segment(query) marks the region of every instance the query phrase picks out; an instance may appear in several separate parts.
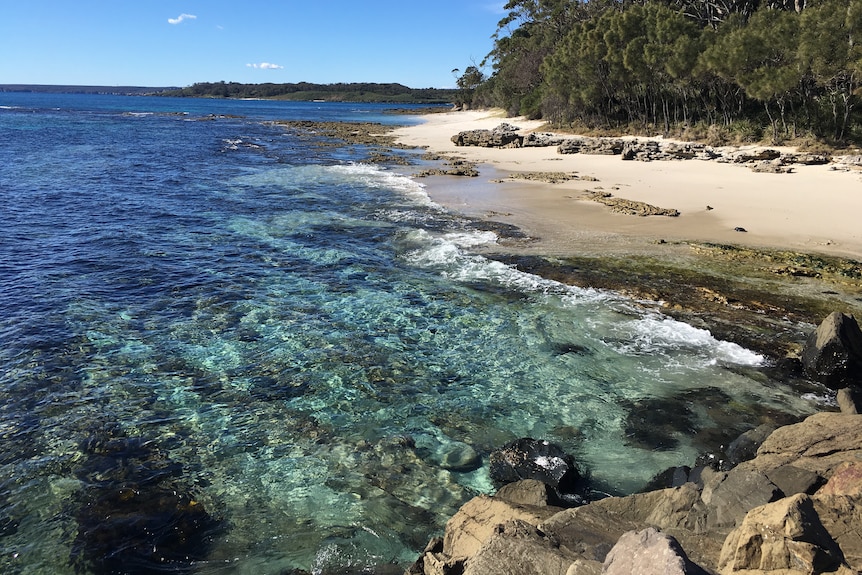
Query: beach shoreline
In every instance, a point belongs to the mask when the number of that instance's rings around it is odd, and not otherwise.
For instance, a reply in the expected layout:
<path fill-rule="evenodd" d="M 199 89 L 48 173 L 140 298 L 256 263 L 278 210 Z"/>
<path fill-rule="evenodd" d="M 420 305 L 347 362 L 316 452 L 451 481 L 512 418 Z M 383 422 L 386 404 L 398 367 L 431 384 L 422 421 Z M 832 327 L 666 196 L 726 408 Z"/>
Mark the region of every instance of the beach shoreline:
<path fill-rule="evenodd" d="M 516 125 L 523 133 L 541 128 L 542 122 L 505 118 L 502 112 L 484 110 L 435 114 L 416 124 L 391 131 L 397 146 L 424 148 L 435 158 L 461 158 L 478 166 L 479 177 L 429 176 L 420 179 L 433 202 L 500 232 L 495 243 L 472 248 L 482 254 L 525 271 L 582 287 L 614 290 L 684 322 L 707 329 L 717 337 L 743 345 L 779 362 L 796 356 L 811 329 L 834 310 L 862 316 L 862 229 L 856 225 L 856 214 L 862 213 L 862 173 L 831 170 L 829 165 L 795 166 L 793 173 L 756 173 L 744 166 L 703 160 L 653 161 L 622 161 L 620 156 L 560 155 L 554 147 L 493 148 L 456 146 L 450 137 L 466 130 L 495 128 L 504 122 Z M 610 192 L 619 197 L 680 211 L 679 217 L 614 214 L 609 207 L 581 197 L 585 190 Z M 575 173 L 582 178 L 560 183 L 529 181 L 508 177 L 519 172 Z"/>
<path fill-rule="evenodd" d="M 862 228 L 857 221 L 862 209 L 862 173 L 836 170 L 828 165 L 798 165 L 789 173 L 756 173 L 743 166 L 696 159 L 672 161 L 623 161 L 617 156 L 557 153 L 556 147 L 496 148 L 456 146 L 450 137 L 464 130 L 493 129 L 504 122 L 517 126 L 523 134 L 541 128 L 542 121 L 506 118 L 499 110 L 448 112 L 425 117 L 421 123 L 396 129 L 393 134 L 399 144 L 424 148 L 439 155 L 461 157 L 480 166 L 480 176 L 472 180 L 443 176 L 426 179 L 426 190 L 435 202 L 466 215 L 487 218 L 516 226 L 537 241 L 517 249 L 547 255 L 572 253 L 645 253 L 659 255 L 681 242 L 705 242 L 797 251 L 862 260 Z M 613 213 L 605 206 L 581 197 L 592 190 L 612 194 L 616 197 L 679 210 L 679 217 L 655 216 L 642 217 Z M 520 172 L 574 173 L 583 178 L 555 184 L 505 179 L 508 174 Z"/>

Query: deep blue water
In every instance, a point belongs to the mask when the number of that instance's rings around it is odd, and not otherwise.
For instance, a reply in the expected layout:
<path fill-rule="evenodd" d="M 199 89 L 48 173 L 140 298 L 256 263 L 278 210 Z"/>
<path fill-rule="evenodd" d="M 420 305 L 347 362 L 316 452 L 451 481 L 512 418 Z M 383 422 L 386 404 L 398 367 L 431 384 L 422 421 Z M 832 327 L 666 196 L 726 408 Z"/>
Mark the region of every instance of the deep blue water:
<path fill-rule="evenodd" d="M 433 204 L 408 169 L 367 165 L 365 148 L 321 146 L 270 120 L 356 120 L 406 124 L 416 118 L 384 114 L 385 106 L 0 93 L 0 569 L 3 573 L 148 572 L 267 573 L 411 561 L 461 503 L 478 493 L 493 491 L 486 466 L 452 470 L 451 455 L 487 454 L 510 439 L 527 436 L 551 439 L 575 455 L 600 490 L 621 494 L 639 489 L 656 471 L 693 461 L 710 433 L 751 428 L 773 412 L 808 413 L 817 406 L 765 378 L 758 370 L 762 357 L 612 293 L 574 288 L 520 272 L 470 252 L 495 240 L 494 234 Z"/>

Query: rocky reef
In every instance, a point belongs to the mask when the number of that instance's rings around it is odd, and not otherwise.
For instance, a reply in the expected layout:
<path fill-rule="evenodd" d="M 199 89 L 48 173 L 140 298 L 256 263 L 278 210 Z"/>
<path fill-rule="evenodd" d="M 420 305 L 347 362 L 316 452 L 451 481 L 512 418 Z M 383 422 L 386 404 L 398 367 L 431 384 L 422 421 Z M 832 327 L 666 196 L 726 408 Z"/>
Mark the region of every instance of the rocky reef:
<path fill-rule="evenodd" d="M 432 539 L 407 575 L 549 574 L 570 575 L 627 574 L 802 574 L 835 573 L 846 575 L 862 572 L 862 418 L 859 401 L 862 372 L 856 358 L 862 347 L 855 317 L 835 312 L 826 318 L 805 344 L 802 360 L 804 370 L 816 381 L 841 388 L 837 394 L 841 411 L 817 413 L 798 423 L 776 428 L 757 428 L 742 435 L 721 453 L 700 458 L 694 467 L 672 468 L 654 478 L 649 491 L 622 497 L 591 497 L 573 460 L 548 443 L 526 438 L 506 445 L 491 457 L 493 476 L 502 486 L 494 496 L 480 495 L 469 501 L 448 521 L 443 537 Z M 560 497 L 564 491 L 578 496 Z"/>
<path fill-rule="evenodd" d="M 610 497 L 568 509 L 553 505 L 545 483 L 538 480 L 524 480 L 500 490 L 494 497 L 480 495 L 467 503 L 448 521 L 443 539 L 434 539 L 407 573 L 428 575 L 496 573 L 500 574 L 699 573 L 847 573 L 858 573 L 862 566 L 862 460 L 862 414 L 819 413 L 797 424 L 776 429 L 758 448 L 755 457 L 725 472 L 706 466 L 676 473 L 675 486 L 625 497 Z"/>

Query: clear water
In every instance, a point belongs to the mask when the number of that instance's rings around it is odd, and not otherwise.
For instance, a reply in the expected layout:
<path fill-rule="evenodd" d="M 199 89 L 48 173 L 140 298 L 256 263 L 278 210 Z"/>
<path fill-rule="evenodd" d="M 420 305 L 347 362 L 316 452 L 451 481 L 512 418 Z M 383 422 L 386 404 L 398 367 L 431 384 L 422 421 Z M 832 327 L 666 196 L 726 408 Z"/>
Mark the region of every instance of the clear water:
<path fill-rule="evenodd" d="M 448 454 L 473 450 L 486 459 L 491 449 L 520 436 L 542 437 L 562 445 L 590 472 L 597 490 L 630 493 L 667 466 L 690 463 L 702 448 L 698 435 L 733 423 L 740 431 L 759 423 L 765 412 L 809 413 L 817 406 L 762 376 L 758 355 L 612 293 L 574 288 L 524 273 L 474 254 L 470 249 L 496 241 L 494 234 L 434 205 L 405 169 L 364 165 L 365 149 L 321 147 L 269 122 L 275 119 L 365 120 L 404 124 L 412 118 L 383 114 L 384 106 L 0 93 L 0 471 L 0 571 L 8 574 L 98 572 L 100 554 L 123 556 L 123 535 L 94 542 L 91 523 L 117 517 L 127 488 L 179 492 L 212 517 L 207 541 L 191 562 L 165 565 L 165 572 L 278 574 L 297 567 L 314 572 L 392 562 L 409 563 L 458 506 L 477 493 L 493 491 L 486 467 L 458 472 L 443 463 Z M 632 431 L 631 420 L 643 411 L 656 412 L 673 427 L 654 445 Z"/>

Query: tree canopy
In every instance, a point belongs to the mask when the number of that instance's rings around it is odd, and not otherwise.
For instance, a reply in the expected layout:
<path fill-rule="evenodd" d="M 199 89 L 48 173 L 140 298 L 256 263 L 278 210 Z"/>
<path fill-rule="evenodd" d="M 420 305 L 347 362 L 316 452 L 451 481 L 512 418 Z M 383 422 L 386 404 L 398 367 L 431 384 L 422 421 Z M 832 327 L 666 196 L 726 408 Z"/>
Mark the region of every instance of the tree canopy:
<path fill-rule="evenodd" d="M 471 86 L 473 104 L 501 106 L 511 114 L 545 118 L 554 123 L 665 131 L 698 125 L 758 125 L 776 141 L 806 133 L 838 143 L 858 142 L 862 136 L 857 118 L 862 84 L 862 0 L 584 0 L 509 0 L 494 36 L 495 45 L 483 64 L 491 67 L 492 73 L 480 83 Z"/>

